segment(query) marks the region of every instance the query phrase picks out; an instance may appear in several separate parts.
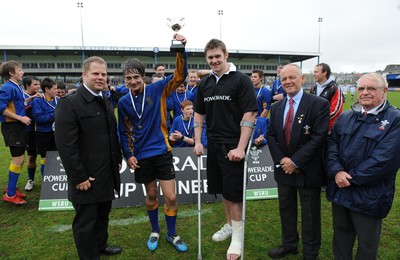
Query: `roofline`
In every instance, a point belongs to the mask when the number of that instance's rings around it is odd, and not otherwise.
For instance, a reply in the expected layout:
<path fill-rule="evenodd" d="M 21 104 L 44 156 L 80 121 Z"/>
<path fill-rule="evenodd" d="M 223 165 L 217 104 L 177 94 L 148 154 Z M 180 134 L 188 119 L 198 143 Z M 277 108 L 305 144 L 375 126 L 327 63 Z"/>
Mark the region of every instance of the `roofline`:
<path fill-rule="evenodd" d="M 51 50 L 64 51 L 62 50 L 70 51 L 68 50 L 78 51 L 82 50 L 82 46 L 48 46 L 40 45 L 36 46 L 30 45 L 0 45 L 0 50 Z M 284 55 L 315 56 L 318 56 L 319 52 L 309 52 L 287 51 L 282 51 L 260 50 L 253 50 L 227 49 L 228 53 L 245 54 L 261 54 Z M 117 46 L 84 46 L 83 50 L 90 51 L 142 51 L 153 52 L 155 47 L 139 47 Z M 204 49 L 200 48 L 186 48 L 186 52 L 191 52 L 200 53 L 204 52 Z M 159 52 L 170 52 L 169 48 L 161 47 L 157 47 Z"/>

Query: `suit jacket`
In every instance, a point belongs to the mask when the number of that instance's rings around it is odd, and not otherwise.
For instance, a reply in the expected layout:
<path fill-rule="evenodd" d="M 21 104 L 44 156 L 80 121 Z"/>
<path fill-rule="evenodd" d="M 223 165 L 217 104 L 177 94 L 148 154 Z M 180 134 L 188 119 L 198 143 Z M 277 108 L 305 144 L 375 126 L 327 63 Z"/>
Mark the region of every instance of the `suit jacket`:
<path fill-rule="evenodd" d="M 109 201 L 115 198 L 114 189 L 119 193 L 120 187 L 119 165 L 122 161 L 122 156 L 117 134 L 116 121 L 113 108 L 106 96 L 100 100 L 89 92 L 82 84 L 76 92 L 70 94 L 62 98 L 57 105 L 55 113 L 55 138 L 59 154 L 67 175 L 69 184 L 68 191 L 68 199 L 74 203 L 87 204 Z M 74 186 L 85 181 L 90 177 L 96 178 L 92 183 L 92 187 L 87 191 L 79 191 Z"/>
<path fill-rule="evenodd" d="M 328 132 L 329 114 L 329 102 L 323 98 L 303 92 L 298 108 L 294 116 L 290 143 L 288 148 L 286 145 L 283 130 L 283 125 L 284 111 L 287 98 L 281 100 L 271 107 L 270 122 L 267 133 L 267 139 L 269 148 L 275 165 L 274 174 L 276 182 L 284 185 L 300 187 L 319 187 L 326 184 L 326 178 L 324 156 L 324 150 Z M 289 157 L 298 167 L 299 173 L 285 174 L 281 167 L 277 168 L 276 165 L 279 165 L 280 160 L 285 157 Z"/>

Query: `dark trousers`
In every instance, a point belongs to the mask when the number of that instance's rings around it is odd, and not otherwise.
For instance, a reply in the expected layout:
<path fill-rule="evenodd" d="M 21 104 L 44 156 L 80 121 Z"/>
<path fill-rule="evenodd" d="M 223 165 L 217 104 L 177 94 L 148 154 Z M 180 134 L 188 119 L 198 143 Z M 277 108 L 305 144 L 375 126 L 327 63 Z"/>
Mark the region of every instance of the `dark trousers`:
<path fill-rule="evenodd" d="M 333 252 L 336 260 L 352 260 L 353 249 L 356 237 L 358 240 L 358 246 L 355 259 L 366 260 L 373 259 L 377 259 L 378 248 L 381 234 L 382 219 L 355 212 L 334 203 L 332 203 L 332 211 L 334 232 L 333 241 Z"/>
<path fill-rule="evenodd" d="M 298 230 L 297 229 L 298 216 L 297 193 L 300 197 L 301 209 L 302 237 L 303 251 L 303 257 L 312 259 L 317 257 L 319 253 L 321 242 L 321 188 L 306 188 L 289 186 L 278 184 L 278 195 L 282 234 L 282 246 L 288 249 L 297 249 L 299 240 Z"/>
<path fill-rule="evenodd" d="M 83 260 L 89 260 L 100 259 L 99 254 L 99 250 L 106 248 L 108 236 L 108 225 L 109 219 L 108 217 L 111 209 L 112 201 L 111 201 L 92 204 L 83 204 L 73 203 L 76 213 L 72 226 L 76 248 L 80 259 Z"/>

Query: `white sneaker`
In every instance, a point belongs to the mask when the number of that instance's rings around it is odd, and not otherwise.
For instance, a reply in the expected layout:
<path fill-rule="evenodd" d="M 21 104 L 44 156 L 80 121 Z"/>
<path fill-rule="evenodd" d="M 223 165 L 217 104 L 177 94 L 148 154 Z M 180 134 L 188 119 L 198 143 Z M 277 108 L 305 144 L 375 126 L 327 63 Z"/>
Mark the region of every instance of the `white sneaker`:
<path fill-rule="evenodd" d="M 25 190 L 28 191 L 32 191 L 34 187 L 35 183 L 33 180 L 28 180 L 27 185 L 26 183 Z"/>
<path fill-rule="evenodd" d="M 212 236 L 212 240 L 218 242 L 223 241 L 231 237 L 232 235 L 232 228 L 229 224 L 225 224 L 223 227 Z"/>

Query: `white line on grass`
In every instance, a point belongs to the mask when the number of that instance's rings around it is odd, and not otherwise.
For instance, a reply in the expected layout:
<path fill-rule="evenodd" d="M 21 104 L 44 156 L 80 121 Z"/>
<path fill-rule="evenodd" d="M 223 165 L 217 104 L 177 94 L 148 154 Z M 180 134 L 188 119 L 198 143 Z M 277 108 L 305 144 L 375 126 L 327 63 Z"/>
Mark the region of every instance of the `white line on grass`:
<path fill-rule="evenodd" d="M 109 223 L 110 226 L 122 226 L 126 225 L 137 224 L 147 222 L 149 221 L 147 214 L 146 216 L 142 216 L 134 217 L 126 219 L 114 220 L 110 220 Z M 71 230 L 71 225 L 58 225 L 51 227 L 48 229 L 52 232 L 62 232 L 66 231 Z M 198 210 L 189 210 L 185 211 L 179 211 L 179 218 L 184 217 L 188 217 L 197 216 L 198 212 Z M 202 215 L 211 213 L 213 209 L 203 209 L 201 213 Z M 162 220 L 164 217 L 163 213 L 159 215 L 159 220 Z"/>

